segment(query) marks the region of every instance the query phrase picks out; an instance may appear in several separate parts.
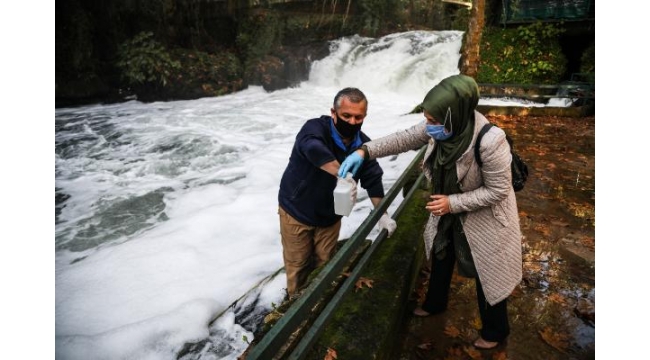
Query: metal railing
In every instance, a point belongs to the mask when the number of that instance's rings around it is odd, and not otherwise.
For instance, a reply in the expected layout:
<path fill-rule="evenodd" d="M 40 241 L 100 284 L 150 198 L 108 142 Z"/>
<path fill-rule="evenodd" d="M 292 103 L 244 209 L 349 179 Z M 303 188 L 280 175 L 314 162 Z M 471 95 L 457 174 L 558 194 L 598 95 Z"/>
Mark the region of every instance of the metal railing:
<path fill-rule="evenodd" d="M 338 277 L 345 266 L 354 255 L 356 251 L 401 190 L 411 177 L 412 172 L 417 169 L 426 149 L 424 145 L 397 181 L 386 194 L 384 198 L 362 223 L 350 238 L 324 267 L 305 291 L 301 297 L 296 300 L 278 322 L 266 333 L 258 344 L 254 345 L 246 356 L 246 360 L 265 360 L 272 359 L 281 349 L 303 321 L 307 317 L 333 281 Z M 365 252 L 360 260 L 302 337 L 287 359 L 302 359 L 323 329 L 324 325 L 339 305 L 345 295 L 353 286 L 375 251 L 387 236 L 386 230 L 382 230 L 372 244 Z M 399 206 L 393 214 L 391 218 L 396 219 L 425 176 L 421 173 Z"/>

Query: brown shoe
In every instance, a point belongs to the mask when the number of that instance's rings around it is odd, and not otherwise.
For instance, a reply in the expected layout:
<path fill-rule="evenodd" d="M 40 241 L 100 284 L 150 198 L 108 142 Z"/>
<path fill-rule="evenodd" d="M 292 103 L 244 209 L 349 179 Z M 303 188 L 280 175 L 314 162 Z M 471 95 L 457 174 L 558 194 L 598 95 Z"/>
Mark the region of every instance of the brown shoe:
<path fill-rule="evenodd" d="M 496 348 L 499 344 L 498 342 L 492 342 L 485 340 L 481 337 L 478 338 L 478 339 L 474 341 L 473 346 L 478 349 L 483 350 L 488 350 Z"/>
<path fill-rule="evenodd" d="M 413 315 L 420 317 L 426 317 L 432 314 L 424 310 L 420 307 L 419 306 L 413 310 Z"/>

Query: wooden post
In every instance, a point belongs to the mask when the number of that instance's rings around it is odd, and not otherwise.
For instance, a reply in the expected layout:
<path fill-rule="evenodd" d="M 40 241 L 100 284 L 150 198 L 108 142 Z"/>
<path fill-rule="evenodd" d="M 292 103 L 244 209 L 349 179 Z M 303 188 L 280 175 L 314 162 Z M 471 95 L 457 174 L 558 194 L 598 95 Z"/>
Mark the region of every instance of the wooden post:
<path fill-rule="evenodd" d="M 485 17 L 484 13 L 485 5 L 485 0 L 473 0 L 473 5 L 471 9 L 470 18 L 464 40 L 461 55 L 460 73 L 466 75 L 476 78 L 478 71 L 478 67 L 480 60 L 480 45 L 482 33 L 485 23 Z"/>

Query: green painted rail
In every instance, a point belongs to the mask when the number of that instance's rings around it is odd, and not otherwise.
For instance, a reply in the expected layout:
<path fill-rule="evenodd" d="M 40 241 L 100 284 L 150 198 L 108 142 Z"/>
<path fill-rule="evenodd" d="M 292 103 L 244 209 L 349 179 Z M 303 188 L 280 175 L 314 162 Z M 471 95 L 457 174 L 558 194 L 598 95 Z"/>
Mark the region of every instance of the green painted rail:
<path fill-rule="evenodd" d="M 378 236 L 373 242 L 369 249 L 367 249 L 361 259 L 345 281 L 317 318 L 288 358 L 291 360 L 299 360 L 304 358 L 313 343 L 321 333 L 327 321 L 336 310 L 349 290 L 353 289 L 357 280 L 370 261 L 373 254 L 387 237 L 387 230 L 382 230 Z M 424 174 L 421 173 L 398 208 L 397 208 L 392 217 L 396 219 L 400 214 L 410 198 L 417 189 L 420 183 L 424 178 Z"/>
<path fill-rule="evenodd" d="M 338 277 L 357 249 L 364 241 L 366 237 L 410 178 L 411 173 L 417 169 L 426 149 L 424 145 L 414 159 L 378 205 L 361 224 L 351 237 L 325 266 L 308 287 L 300 298 L 296 300 L 283 316 L 278 321 L 251 350 L 246 356 L 246 360 L 266 360 L 274 358 L 283 346 L 314 307 L 333 281 Z M 290 359 L 300 359 L 305 355 L 308 348 L 320 333 L 324 324 L 338 305 L 345 294 L 353 285 L 374 251 L 386 237 L 386 230 L 382 230 L 371 246 L 366 252 L 355 268 L 327 305 L 322 311 L 290 355 Z M 420 175 L 401 204 L 395 212 L 393 218 L 397 217 L 405 204 L 412 195 L 424 176 Z"/>

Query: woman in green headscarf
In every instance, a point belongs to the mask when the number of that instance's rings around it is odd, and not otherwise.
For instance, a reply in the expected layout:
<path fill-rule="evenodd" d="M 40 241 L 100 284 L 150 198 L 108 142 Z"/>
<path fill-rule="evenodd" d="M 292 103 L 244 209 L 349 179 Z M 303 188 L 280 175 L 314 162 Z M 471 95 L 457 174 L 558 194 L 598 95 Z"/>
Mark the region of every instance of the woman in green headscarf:
<path fill-rule="evenodd" d="M 425 316 L 446 311 L 451 276 L 457 262 L 459 275 L 475 278 L 478 305 L 483 327 L 474 346 L 480 349 L 493 349 L 509 335 L 507 298 L 522 279 L 521 236 L 516 200 L 511 181 L 511 153 L 505 134 L 499 127 L 493 127 L 484 135 L 479 148 L 483 166 L 478 166 L 473 150 L 479 130 L 489 121 L 475 110 L 479 99 L 478 87 L 473 78 L 462 75 L 455 75 L 444 79 L 427 93 L 421 104 L 426 121 L 410 128 L 366 143 L 342 163 L 338 173 L 354 172 L 365 159 L 373 159 L 393 155 L 427 146 L 423 162 L 423 172 L 432 185 L 431 199 L 425 206 L 430 215 L 423 234 L 427 258 L 431 260 L 432 268 L 426 300 L 413 312 L 417 316 Z"/>

